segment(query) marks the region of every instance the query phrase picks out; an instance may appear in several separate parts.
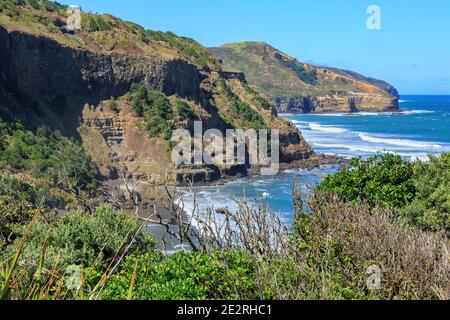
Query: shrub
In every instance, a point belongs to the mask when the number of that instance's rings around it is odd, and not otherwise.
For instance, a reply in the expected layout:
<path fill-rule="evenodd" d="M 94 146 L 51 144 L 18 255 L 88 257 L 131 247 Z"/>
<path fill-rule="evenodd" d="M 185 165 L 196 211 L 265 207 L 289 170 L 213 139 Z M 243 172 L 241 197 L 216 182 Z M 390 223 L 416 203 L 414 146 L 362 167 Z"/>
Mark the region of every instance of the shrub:
<path fill-rule="evenodd" d="M 82 29 L 88 32 L 96 32 L 109 31 L 111 28 L 110 24 L 106 20 L 106 18 L 100 15 L 96 15 L 83 13 L 82 16 Z"/>
<path fill-rule="evenodd" d="M 244 89 L 246 92 L 255 96 L 256 96 L 256 99 L 261 106 L 266 110 L 270 110 L 271 108 L 271 106 L 269 102 L 264 98 L 256 91 L 247 84 L 245 82 L 243 85 Z"/>
<path fill-rule="evenodd" d="M 4 238 L 4 243 L 8 244 L 16 239 L 19 234 L 20 227 L 28 223 L 39 210 L 50 210 L 50 208 L 64 208 L 65 202 L 60 195 L 56 194 L 45 184 L 38 184 L 34 186 L 27 182 L 18 179 L 0 175 L 0 238 Z"/>
<path fill-rule="evenodd" d="M 144 112 L 144 116 L 146 123 L 147 128 L 149 133 L 151 137 L 156 137 L 162 135 L 167 140 L 169 140 L 174 129 L 172 105 L 168 99 L 165 95 L 161 93 L 156 91 L 148 92 L 148 100 L 149 104 L 148 108 Z"/>
<path fill-rule="evenodd" d="M 182 119 L 187 120 L 194 120 L 199 119 L 199 117 L 196 111 L 187 103 L 183 101 L 178 100 L 175 105 L 177 113 Z"/>
<path fill-rule="evenodd" d="M 110 99 L 109 106 L 111 110 L 112 111 L 116 113 L 119 113 L 119 105 L 117 101 L 114 97 L 111 97 Z"/>
<path fill-rule="evenodd" d="M 222 94 L 226 99 L 229 105 L 229 109 L 227 113 L 227 120 L 231 123 L 235 125 L 235 127 L 246 129 L 253 129 L 257 130 L 262 129 L 268 129 L 264 121 L 257 111 L 253 110 L 247 103 L 242 102 L 236 94 L 230 89 L 225 81 L 221 81 L 219 84 L 219 87 Z"/>
<path fill-rule="evenodd" d="M 407 225 L 389 208 L 371 208 L 366 205 L 342 201 L 333 196 L 317 193 L 308 204 L 310 212 L 299 209 L 295 225 L 297 247 L 299 251 L 298 263 L 307 262 L 301 270 L 309 276 L 302 286 L 306 293 L 313 294 L 313 298 L 365 299 L 448 299 L 450 295 L 450 262 L 448 258 L 448 238 L 442 234 L 430 234 Z M 381 272 L 381 282 L 379 289 L 369 290 L 367 283 L 369 279 L 368 268 L 375 265 Z"/>
<path fill-rule="evenodd" d="M 439 156 L 430 156 L 428 161 L 418 161 L 414 163 L 402 160 L 400 156 L 391 154 L 377 155 L 367 160 L 359 159 L 354 159 L 350 168 L 346 168 L 335 174 L 329 176 L 318 187 L 319 191 L 331 192 L 346 200 L 367 202 L 371 206 L 390 206 L 397 209 L 397 213 L 405 217 L 413 224 L 427 230 L 437 231 L 441 229 L 450 230 L 450 159 L 450 153 L 445 153 Z"/>
<path fill-rule="evenodd" d="M 417 161 L 413 166 L 413 175 L 412 179 L 416 192 L 414 199 L 408 206 L 402 210 L 402 213 L 415 224 L 425 229 L 435 231 L 443 229 L 450 233 L 450 153 L 446 153 L 439 156 L 430 156 L 427 162 Z"/>
<path fill-rule="evenodd" d="M 328 176 L 318 187 L 318 191 L 326 191 L 335 193 L 343 199 L 352 201 L 356 200 L 360 201 L 367 202 L 372 206 L 381 205 L 388 205 L 397 208 L 403 207 L 411 202 L 415 195 L 415 190 L 412 179 L 413 167 L 411 163 L 402 159 L 400 156 L 392 154 L 378 154 L 366 160 L 358 158 L 352 160 L 350 168 L 345 168 L 333 175 Z"/>
<path fill-rule="evenodd" d="M 169 140 L 172 132 L 175 127 L 173 120 L 173 112 L 171 103 L 163 93 L 156 91 L 148 91 L 143 84 L 138 84 L 134 83 L 131 87 L 130 95 L 128 100 L 133 110 L 140 116 L 144 116 L 147 129 L 151 137 L 156 137 L 162 135 L 167 140 Z"/>
<path fill-rule="evenodd" d="M 311 85 L 315 85 L 317 81 L 317 75 L 315 71 L 313 70 L 307 70 L 301 63 L 294 59 L 295 60 L 289 60 L 284 58 L 284 57 L 277 53 L 276 55 L 275 53 L 275 58 L 279 61 L 286 67 L 290 69 L 295 72 L 298 78 L 306 83 Z"/>
<path fill-rule="evenodd" d="M 164 42 L 167 47 L 176 49 L 182 54 L 189 60 L 195 64 L 203 68 L 215 64 L 214 59 L 208 51 L 208 50 L 192 39 L 184 37 L 179 37 L 171 32 L 161 32 L 157 31 L 147 30 L 146 35 L 155 41 Z"/>
<path fill-rule="evenodd" d="M 148 253 L 144 255 L 129 256 L 121 271 L 108 282 L 102 294 L 102 299 L 126 299 L 131 280 L 136 264 L 137 269 L 133 299 L 144 300 L 165 299 L 170 300 L 191 299 L 248 299 L 257 297 L 257 289 L 255 279 L 254 261 L 249 255 L 237 252 L 215 252 L 210 254 L 202 253 L 186 253 L 180 252 L 169 258 L 165 259 L 156 253 Z"/>
<path fill-rule="evenodd" d="M 35 135 L 29 131 L 25 131 L 20 127 L 12 132 L 11 141 L 2 154 L 0 154 L 0 167 L 16 171 L 24 171 L 31 172 L 34 177 L 47 179 L 51 185 L 55 185 L 61 181 L 72 186 L 87 188 L 96 184 L 95 179 L 97 172 L 90 159 L 81 146 L 73 140 L 64 137 L 57 131 L 53 131 L 44 127 L 38 128 Z"/>
<path fill-rule="evenodd" d="M 38 220 L 33 226 L 27 239 L 25 248 L 21 255 L 20 260 L 34 262 L 38 261 L 45 241 L 48 241 L 44 266 L 49 269 L 56 266 L 58 271 L 64 272 L 66 268 L 72 265 L 97 268 L 99 270 L 103 270 L 119 251 L 129 238 L 133 236 L 138 224 L 135 218 L 124 213 L 115 211 L 110 206 L 100 206 L 90 215 L 80 211 L 69 212 L 60 218 L 47 214 Z M 8 249 L 6 255 L 13 254 L 17 249 L 19 239 L 15 244 Z M 139 245 L 149 248 L 150 244 L 147 239 L 141 237 Z"/>

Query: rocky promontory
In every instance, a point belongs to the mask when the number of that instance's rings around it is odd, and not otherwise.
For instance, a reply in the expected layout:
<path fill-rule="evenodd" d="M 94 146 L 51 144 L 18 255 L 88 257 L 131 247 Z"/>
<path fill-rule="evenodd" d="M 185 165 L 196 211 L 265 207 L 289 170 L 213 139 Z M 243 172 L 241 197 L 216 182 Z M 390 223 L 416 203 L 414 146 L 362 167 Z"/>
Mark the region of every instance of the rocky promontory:
<path fill-rule="evenodd" d="M 372 111 L 378 112 L 398 110 L 398 93 L 396 89 L 386 82 L 377 79 L 366 77 L 351 71 L 316 66 L 303 63 L 293 58 L 263 42 L 244 42 L 227 44 L 217 48 L 210 48 L 211 52 L 231 70 L 244 72 L 249 84 L 275 103 L 278 112 L 296 113 L 345 112 Z"/>

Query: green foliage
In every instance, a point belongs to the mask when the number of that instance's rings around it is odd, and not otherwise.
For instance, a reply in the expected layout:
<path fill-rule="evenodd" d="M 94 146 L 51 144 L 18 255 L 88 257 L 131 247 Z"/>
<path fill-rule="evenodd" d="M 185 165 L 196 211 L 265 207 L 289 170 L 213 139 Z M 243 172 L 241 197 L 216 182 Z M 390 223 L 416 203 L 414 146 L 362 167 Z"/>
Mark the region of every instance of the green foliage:
<path fill-rule="evenodd" d="M 237 252 L 216 252 L 211 254 L 199 253 L 186 253 L 180 252 L 169 258 L 165 259 L 156 253 L 148 253 L 143 255 L 129 256 L 121 271 L 108 282 L 102 294 L 102 299 L 126 299 L 132 275 L 137 261 L 136 283 L 133 293 L 133 299 L 141 300 L 168 299 L 176 300 L 183 299 L 248 299 L 257 297 L 257 291 L 255 279 L 255 268 L 254 261 L 249 255 Z"/>
<path fill-rule="evenodd" d="M 114 97 L 111 97 L 110 99 L 109 106 L 111 110 L 112 111 L 116 113 L 120 112 L 119 111 L 119 105 L 117 101 Z"/>
<path fill-rule="evenodd" d="M 143 84 L 132 84 L 130 94 L 128 100 L 133 110 L 135 110 L 138 115 L 144 116 L 147 129 L 151 137 L 157 137 L 161 135 L 167 140 L 169 140 L 175 127 L 173 120 L 173 111 L 171 103 L 163 93 L 155 91 L 148 91 Z"/>
<path fill-rule="evenodd" d="M 49 12 L 55 12 L 61 9 L 62 7 L 61 5 L 49 0 L 2 0 L 0 3 L 0 12 L 5 14 L 11 17 L 17 17 L 22 14 L 23 8 L 27 6 L 32 8 L 36 10 L 44 9 Z"/>
<path fill-rule="evenodd" d="M 427 162 L 417 161 L 413 167 L 413 182 L 416 192 L 414 200 L 402 210 L 402 213 L 415 224 L 425 229 L 435 231 L 443 229 L 450 233 L 450 153 L 446 153 L 439 156 L 430 156 Z"/>
<path fill-rule="evenodd" d="M 294 224 L 294 239 L 300 256 L 292 270 L 302 271 L 303 275 L 297 275 L 298 283 L 304 282 L 305 293 L 314 299 L 320 299 L 324 296 L 328 299 L 437 299 L 441 296 L 448 296 L 449 276 L 442 277 L 443 273 L 448 273 L 448 239 L 444 234 L 426 232 L 405 224 L 403 219 L 394 215 L 394 209 L 387 207 L 371 207 L 365 204 L 339 200 L 335 195 L 317 192 L 305 203 L 299 201 L 296 205 L 297 215 Z M 380 288 L 376 290 L 368 290 L 367 281 L 370 277 L 369 270 L 370 266 L 376 266 L 382 271 Z"/>
<path fill-rule="evenodd" d="M 152 40 L 165 43 L 168 47 L 177 49 L 189 60 L 201 67 L 210 67 L 215 63 L 214 59 L 208 51 L 208 50 L 192 39 L 184 37 L 180 37 L 171 32 L 161 32 L 157 31 L 147 30 L 146 35 L 150 37 Z"/>
<path fill-rule="evenodd" d="M 276 53 L 275 58 L 279 61 L 286 67 L 294 71 L 299 78 L 300 79 L 306 83 L 311 85 L 315 85 L 317 81 L 317 74 L 312 70 L 308 70 L 301 64 L 296 60 L 290 60 L 283 58 L 280 54 Z"/>
<path fill-rule="evenodd" d="M 32 185 L 25 181 L 0 175 L 0 239 L 1 237 L 6 245 L 18 237 L 20 227 L 29 222 L 36 213 L 42 209 L 49 210 L 52 208 L 62 208 L 65 203 L 61 196 L 52 191 L 47 185 L 43 184 Z"/>
<path fill-rule="evenodd" d="M 82 29 L 88 32 L 99 32 L 108 31 L 112 28 L 108 22 L 104 16 L 100 15 L 86 14 L 82 14 Z"/>
<path fill-rule="evenodd" d="M 23 3 L 23 1 L 19 0 L 2 0 L 0 3 L 0 13 L 5 14 L 10 17 L 15 17 L 19 16 L 21 11 L 20 10 L 19 5 Z"/>
<path fill-rule="evenodd" d="M 371 206 L 382 205 L 388 205 L 396 208 L 400 208 L 410 203 L 414 197 L 415 191 L 412 179 L 413 172 L 411 163 L 402 159 L 400 156 L 392 154 L 384 154 L 380 155 L 376 155 L 366 160 L 358 158 L 352 160 L 351 164 L 351 168 L 346 168 L 333 175 L 328 176 L 318 187 L 318 191 L 327 191 L 332 192 L 347 200 L 353 201 L 355 200 L 368 202 Z"/>
<path fill-rule="evenodd" d="M 173 115 L 172 106 L 170 102 L 166 96 L 159 92 L 153 91 L 148 93 L 148 97 L 149 107 L 144 111 L 144 116 L 146 123 L 147 129 L 151 137 L 156 137 L 162 135 L 168 141 L 171 137 L 172 132 L 175 128 L 173 121 Z"/>
<path fill-rule="evenodd" d="M 256 99 L 261 106 L 266 110 L 270 110 L 271 108 L 271 106 L 269 102 L 264 98 L 256 91 L 247 84 L 245 83 L 244 82 L 243 86 L 246 92 L 255 96 L 256 96 Z"/>
<path fill-rule="evenodd" d="M 143 84 L 133 83 L 131 86 L 130 92 L 128 96 L 128 100 L 132 108 L 139 116 L 143 116 L 145 106 L 146 108 L 148 104 L 148 92 L 144 85 Z"/>
<path fill-rule="evenodd" d="M 257 96 L 257 100 L 265 110 L 270 110 L 271 108 L 271 106 L 269 102 L 264 98 L 260 96 Z"/>
<path fill-rule="evenodd" d="M 65 272 L 66 268 L 73 265 L 96 268 L 98 270 L 103 270 L 119 251 L 127 240 L 133 235 L 138 225 L 136 219 L 124 213 L 114 211 L 111 207 L 103 206 L 97 208 L 93 214 L 89 215 L 81 211 L 69 212 L 60 218 L 50 215 L 41 218 L 34 224 L 26 241 L 26 245 L 21 256 L 22 261 L 38 261 L 45 242 L 48 241 L 44 263 L 45 268 L 49 269 L 56 266 L 59 271 Z M 146 238 L 142 237 L 138 239 L 138 246 L 148 249 L 151 245 Z M 20 238 L 6 251 L 5 256 L 11 255 L 17 248 Z"/>
<path fill-rule="evenodd" d="M 199 117 L 197 113 L 193 107 L 192 107 L 187 103 L 183 101 L 178 100 L 175 105 L 176 111 L 178 115 L 179 116 L 184 120 L 195 120 L 199 119 Z"/>
<path fill-rule="evenodd" d="M 34 177 L 47 179 L 52 186 L 62 181 L 71 186 L 82 187 L 86 188 L 95 185 L 95 177 L 97 173 L 89 158 L 81 146 L 77 144 L 74 140 L 63 137 L 58 131 L 53 131 L 44 127 L 38 128 L 36 135 L 18 126 L 12 133 L 9 144 L 0 155 L 0 168 L 8 169 L 14 172 L 31 172 Z"/>
<path fill-rule="evenodd" d="M 36 9 L 40 9 L 40 3 L 36 0 L 25 0 L 25 2 L 33 8 Z"/>
<path fill-rule="evenodd" d="M 438 156 L 430 156 L 428 161 L 424 162 L 420 161 L 413 163 L 403 160 L 397 155 L 388 154 L 375 156 L 367 160 L 359 159 L 353 159 L 351 168 L 346 168 L 335 174 L 328 177 L 318 186 L 318 190 L 331 192 L 346 200 L 355 200 L 367 202 L 370 206 L 384 205 L 396 208 L 398 213 L 408 219 L 411 223 L 424 229 L 435 231 L 441 229 L 450 231 L 450 156 L 448 152 Z"/>
<path fill-rule="evenodd" d="M 220 84 L 219 89 L 221 93 L 226 99 L 230 106 L 229 107 L 228 113 L 226 116 L 228 121 L 233 124 L 238 128 L 259 130 L 260 129 L 268 129 L 264 121 L 257 111 L 253 110 L 247 103 L 242 102 L 239 98 L 228 86 L 225 81 L 221 81 Z"/>
<path fill-rule="evenodd" d="M 61 10 L 62 6 L 52 1 L 46 0 L 42 0 L 42 6 L 49 12 L 56 12 L 60 10 Z"/>

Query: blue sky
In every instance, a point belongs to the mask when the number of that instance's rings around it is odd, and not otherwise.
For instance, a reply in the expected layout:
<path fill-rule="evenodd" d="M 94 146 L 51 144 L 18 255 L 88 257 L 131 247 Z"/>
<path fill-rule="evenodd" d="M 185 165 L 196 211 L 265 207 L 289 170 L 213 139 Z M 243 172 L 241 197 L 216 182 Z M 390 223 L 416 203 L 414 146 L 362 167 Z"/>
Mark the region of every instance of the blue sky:
<path fill-rule="evenodd" d="M 110 13 L 123 19 L 138 23 L 149 29 L 174 32 L 180 35 L 191 37 L 206 46 L 216 46 L 228 42 L 252 40 L 264 41 L 302 61 L 350 69 L 361 73 L 388 81 L 398 88 L 402 94 L 450 94 L 450 0 L 430 0 L 426 1 L 404 0 L 222 0 L 59 0 L 65 4 L 77 4 L 82 6 L 83 10 L 98 13 Z M 381 8 L 382 30 L 370 30 L 365 26 L 368 16 L 366 12 L 368 5 L 377 5 Z"/>

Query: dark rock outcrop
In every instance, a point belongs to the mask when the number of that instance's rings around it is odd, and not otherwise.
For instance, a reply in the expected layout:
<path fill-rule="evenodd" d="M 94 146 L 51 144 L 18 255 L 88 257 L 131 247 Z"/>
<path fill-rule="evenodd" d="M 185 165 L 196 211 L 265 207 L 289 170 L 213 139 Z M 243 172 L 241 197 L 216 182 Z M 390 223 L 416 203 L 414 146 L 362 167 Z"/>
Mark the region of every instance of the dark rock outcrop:
<path fill-rule="evenodd" d="M 165 59 L 158 57 L 133 56 L 121 55 L 115 53 L 107 54 L 97 53 L 65 46 L 53 40 L 43 37 L 38 37 L 20 32 L 8 32 L 0 25 L 0 72 L 9 91 L 34 97 L 53 103 L 66 96 L 81 96 L 87 98 L 90 103 L 106 99 L 112 96 L 120 96 L 126 93 L 133 82 L 143 82 L 150 88 L 163 92 L 167 95 L 177 94 L 182 97 L 199 99 L 201 95 L 200 85 L 202 77 L 199 71 L 195 66 L 184 60 Z"/>
<path fill-rule="evenodd" d="M 192 102 L 201 107 L 206 115 L 204 119 L 204 130 L 214 128 L 223 131 L 230 126 L 222 117 L 220 107 L 215 99 L 219 94 L 216 85 L 218 80 L 245 82 L 244 74 L 240 72 L 212 71 L 206 68 L 201 68 L 182 58 L 167 57 L 163 55 L 127 54 L 99 51 L 66 45 L 50 38 L 19 31 L 9 31 L 0 25 L 0 91 L 7 92 L 17 97 L 24 97 L 30 104 L 18 104 L 18 113 L 25 114 L 29 124 L 35 127 L 39 125 L 48 125 L 81 139 L 79 132 L 80 126 L 86 126 L 98 132 L 105 141 L 105 147 L 109 150 L 106 155 L 111 163 L 124 162 L 137 163 L 137 159 L 146 164 L 145 171 L 158 156 L 150 155 L 141 150 L 136 149 L 130 161 L 128 152 L 118 152 L 123 145 L 127 145 L 130 139 L 125 136 L 123 128 L 129 126 L 122 122 L 106 120 L 102 122 L 95 118 L 85 118 L 86 105 L 93 106 L 101 106 L 103 101 L 122 96 L 128 92 L 132 83 L 144 83 L 147 88 L 160 91 L 169 96 L 175 95 Z M 295 127 L 281 131 L 281 161 L 288 162 L 306 158 L 315 154 Z M 191 175 L 193 180 L 210 181 L 221 177 L 248 174 L 245 166 L 215 170 L 204 170 L 179 173 L 176 179 L 183 179 Z M 276 122 L 274 128 L 287 126 Z M 72 100 L 76 101 L 75 107 L 69 105 Z M 163 153 L 164 149 L 153 151 Z"/>
<path fill-rule="evenodd" d="M 278 97 L 274 98 L 274 102 L 279 112 L 284 113 L 309 113 L 313 112 L 317 113 L 326 112 L 349 112 L 370 111 L 374 112 L 387 111 L 394 111 L 398 110 L 398 99 L 393 97 L 376 94 L 366 93 L 353 93 L 352 95 L 340 94 L 323 96 L 309 97 Z"/>

